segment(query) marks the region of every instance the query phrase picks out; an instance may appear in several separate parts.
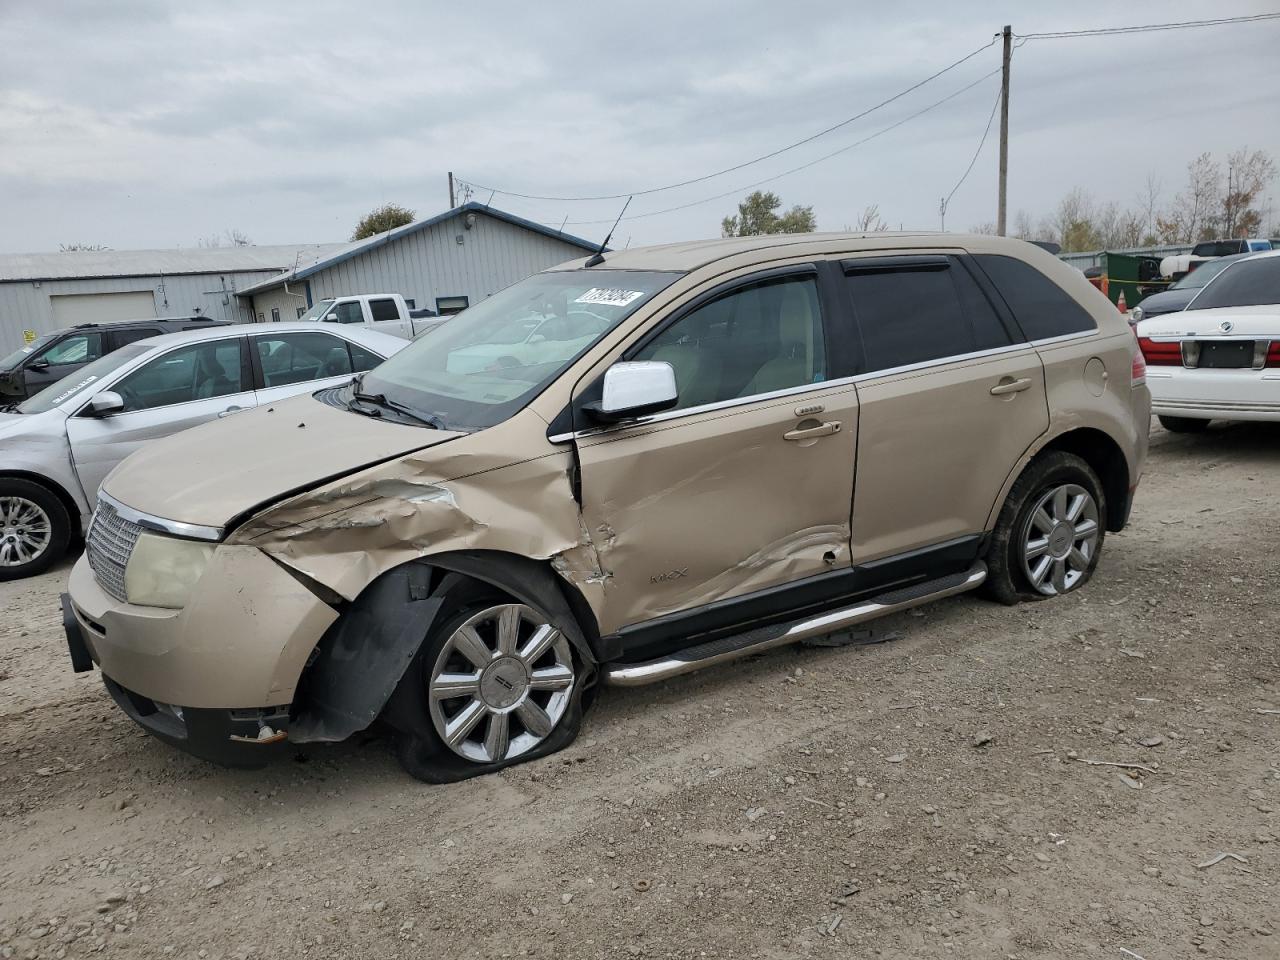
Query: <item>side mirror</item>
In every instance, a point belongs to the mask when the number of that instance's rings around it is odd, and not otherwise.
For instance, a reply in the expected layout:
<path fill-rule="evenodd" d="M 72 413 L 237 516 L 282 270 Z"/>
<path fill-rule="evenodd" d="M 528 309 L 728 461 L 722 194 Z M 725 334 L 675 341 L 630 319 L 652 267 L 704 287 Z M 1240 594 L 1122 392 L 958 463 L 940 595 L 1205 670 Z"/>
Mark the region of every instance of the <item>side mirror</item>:
<path fill-rule="evenodd" d="M 587 404 L 585 409 L 593 419 L 603 423 L 615 423 L 656 413 L 676 405 L 678 398 L 674 369 L 670 363 L 662 361 L 617 362 L 606 371 L 603 383 L 602 398 L 599 402 Z"/>
<path fill-rule="evenodd" d="M 89 405 L 90 412 L 96 417 L 105 417 L 124 411 L 124 400 L 120 394 L 113 391 L 102 391 L 92 398 Z"/>
<path fill-rule="evenodd" d="M 27 368 L 31 370 L 42 371 L 47 370 L 50 365 L 45 359 L 37 359 L 27 363 Z"/>
<path fill-rule="evenodd" d="M 323 318 L 325 322 L 335 323 L 339 322 L 337 312 L 331 312 Z"/>

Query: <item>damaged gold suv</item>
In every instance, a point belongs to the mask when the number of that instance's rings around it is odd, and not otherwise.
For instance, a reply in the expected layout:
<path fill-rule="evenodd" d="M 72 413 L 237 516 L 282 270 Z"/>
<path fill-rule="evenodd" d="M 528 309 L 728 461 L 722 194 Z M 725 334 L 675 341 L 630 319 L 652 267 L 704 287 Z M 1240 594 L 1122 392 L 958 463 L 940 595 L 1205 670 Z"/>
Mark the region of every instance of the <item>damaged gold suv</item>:
<path fill-rule="evenodd" d="M 1150 401 L 1134 337 L 1117 311 L 1076 271 L 1028 243 L 989 237 L 881 234 L 778 236 L 708 241 L 615 252 L 548 270 L 495 294 L 352 383 L 265 407 L 147 446 L 107 477 L 63 606 L 74 668 L 98 667 L 118 706 L 156 737 L 210 760 L 255 766 L 289 742 L 338 741 L 378 722 L 393 730 L 404 767 L 427 782 L 458 780 L 552 752 L 574 740 L 595 685 L 651 683 L 980 587 L 1002 602 L 1051 597 L 1082 587 L 1096 568 L 1105 533 L 1124 527 L 1146 453 Z"/>

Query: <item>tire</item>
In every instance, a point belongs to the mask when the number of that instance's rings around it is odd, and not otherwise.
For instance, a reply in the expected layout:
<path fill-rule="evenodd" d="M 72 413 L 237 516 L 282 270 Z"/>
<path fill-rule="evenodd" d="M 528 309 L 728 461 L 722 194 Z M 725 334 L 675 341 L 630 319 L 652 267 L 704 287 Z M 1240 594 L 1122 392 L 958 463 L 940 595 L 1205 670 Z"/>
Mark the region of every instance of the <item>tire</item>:
<path fill-rule="evenodd" d="M 1201 433 L 1207 429 L 1211 421 L 1203 419 L 1158 415 L 1158 420 L 1167 431 L 1178 433 Z"/>
<path fill-rule="evenodd" d="M 396 753 L 406 772 L 427 783 L 444 784 L 494 772 L 511 765 L 553 753 L 572 743 L 581 727 L 585 673 L 570 641 L 540 612 L 496 591 L 469 589 L 464 600 L 445 596 L 445 611 L 436 622 L 405 675 L 409 682 L 417 684 L 427 721 L 396 735 Z M 441 696 L 453 690 L 458 696 Z"/>
<path fill-rule="evenodd" d="M 1055 451 L 1039 456 L 1030 463 L 1013 486 L 999 515 L 987 553 L 988 574 L 982 592 L 995 601 L 1010 605 L 1025 600 L 1042 600 L 1078 589 L 1089 581 L 1097 564 L 1105 535 L 1106 502 L 1101 482 L 1087 462 L 1073 454 Z"/>
<path fill-rule="evenodd" d="M 68 511 L 58 496 L 45 487 L 31 481 L 18 478 L 0 478 L 0 581 L 16 580 L 43 573 L 65 554 L 71 535 L 71 523 Z"/>

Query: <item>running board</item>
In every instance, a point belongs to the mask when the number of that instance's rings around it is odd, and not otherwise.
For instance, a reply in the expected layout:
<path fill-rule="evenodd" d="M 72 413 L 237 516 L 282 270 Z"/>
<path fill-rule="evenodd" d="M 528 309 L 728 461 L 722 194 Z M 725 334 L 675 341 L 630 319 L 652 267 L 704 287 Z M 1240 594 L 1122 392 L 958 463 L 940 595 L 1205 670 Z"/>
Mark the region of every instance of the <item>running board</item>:
<path fill-rule="evenodd" d="M 803 620 L 761 627 L 736 635 L 693 646 L 666 657 L 641 663 L 614 664 L 604 668 L 605 683 L 615 686 L 639 686 L 657 682 L 839 630 L 976 588 L 983 583 L 987 575 L 986 564 L 978 560 L 970 570 L 880 594 L 856 605 Z"/>

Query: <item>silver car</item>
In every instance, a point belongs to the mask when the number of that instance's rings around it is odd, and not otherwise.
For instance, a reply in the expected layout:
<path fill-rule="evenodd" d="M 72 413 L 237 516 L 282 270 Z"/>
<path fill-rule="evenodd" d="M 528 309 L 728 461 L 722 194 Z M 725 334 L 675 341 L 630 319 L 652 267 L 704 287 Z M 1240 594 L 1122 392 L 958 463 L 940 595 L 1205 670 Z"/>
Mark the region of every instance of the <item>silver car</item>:
<path fill-rule="evenodd" d="M 46 569 L 64 554 L 75 532 L 84 533 L 102 480 L 117 464 L 144 443 L 259 405 L 343 383 L 410 345 L 407 340 L 357 327 L 318 327 L 304 322 L 231 326 L 161 336 L 133 343 L 102 357 L 25 401 L 11 412 L 0 413 L 0 581 L 32 576 Z"/>

